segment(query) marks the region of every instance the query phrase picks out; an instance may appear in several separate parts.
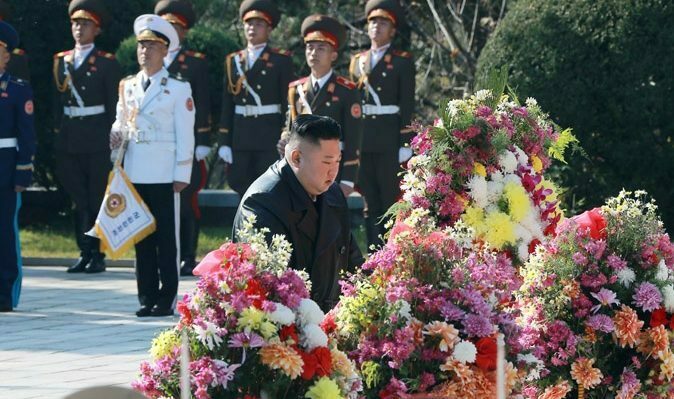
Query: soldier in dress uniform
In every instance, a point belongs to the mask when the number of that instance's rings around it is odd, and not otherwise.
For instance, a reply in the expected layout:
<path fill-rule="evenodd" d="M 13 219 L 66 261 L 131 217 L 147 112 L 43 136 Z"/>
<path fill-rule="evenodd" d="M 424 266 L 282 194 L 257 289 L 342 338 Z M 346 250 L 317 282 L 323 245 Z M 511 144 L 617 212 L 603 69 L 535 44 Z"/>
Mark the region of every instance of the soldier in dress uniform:
<path fill-rule="evenodd" d="M 362 141 L 361 165 L 358 182 L 367 206 L 364 212 L 367 236 L 369 246 L 381 244 L 381 237 L 385 233 L 384 222 L 380 220 L 390 206 L 395 203 L 399 195 L 399 180 L 400 164 L 408 160 L 412 154 L 409 144 L 412 136 L 410 124 L 414 106 L 415 80 L 415 66 L 410 53 L 392 48 L 391 43 L 397 28 L 403 21 L 404 14 L 398 0 L 369 0 L 365 7 L 368 23 L 368 34 L 371 40 L 371 48 L 352 57 L 350 65 L 350 76 L 357 84 L 362 96 L 364 135 Z"/>
<path fill-rule="evenodd" d="M 102 0 L 73 0 L 69 6 L 72 34 L 75 41 L 75 49 L 58 53 L 54 57 L 53 73 L 56 87 L 55 96 L 55 130 L 57 134 L 55 145 L 56 173 L 58 179 L 75 204 L 75 227 L 76 241 L 80 251 L 80 259 L 68 269 L 69 273 L 86 272 L 95 273 L 105 271 L 104 254 L 99 251 L 99 240 L 84 234 L 94 225 L 104 194 L 109 172 L 111 168 L 109 142 L 110 128 L 115 118 L 115 107 L 117 100 L 117 89 L 121 74 L 121 69 L 113 54 L 98 50 L 93 41 L 109 20 L 110 16 Z"/>
<path fill-rule="evenodd" d="M 307 63 L 311 70 L 311 75 L 290 83 L 288 98 L 291 119 L 295 120 L 298 114 L 315 114 L 330 117 L 338 122 L 342 129 L 342 163 L 337 180 L 345 196 L 349 195 L 353 192 L 358 173 L 360 145 L 362 129 L 360 96 L 355 83 L 335 73 L 331 67 L 338 57 L 340 48 L 346 43 L 346 32 L 344 26 L 333 18 L 322 15 L 311 15 L 302 22 L 301 30 L 306 47 L 305 52 Z"/>
<path fill-rule="evenodd" d="M 32 89 L 28 83 L 11 75 L 6 69 L 12 52 L 19 40 L 18 34 L 8 23 L 0 21 L 0 205 L 0 231 L 2 235 L 0 242 L 0 312 L 10 312 L 17 306 L 20 292 L 20 255 L 18 251 L 18 234 L 17 215 L 20 204 L 20 193 L 30 185 L 33 158 L 35 151 L 35 137 L 33 117 L 33 100 Z"/>
<path fill-rule="evenodd" d="M 6 68 L 7 72 L 16 78 L 26 81 L 30 81 L 30 75 L 28 57 L 27 53 L 22 49 L 17 47 L 12 50 L 10 61 Z M 7 20 L 11 17 L 11 9 L 8 3 L 2 0 L 0 0 L 0 21 Z"/>
<path fill-rule="evenodd" d="M 280 19 L 280 13 L 272 0 L 244 0 L 240 6 L 239 12 L 243 25 L 248 47 L 228 55 L 225 62 L 225 84 L 218 138 L 220 147 L 218 153 L 225 163 L 229 164 L 228 181 L 231 188 L 242 196 L 253 181 L 279 158 L 275 147 L 285 123 L 288 85 L 294 78 L 293 67 L 289 52 L 268 46 L 269 35 Z"/>
<path fill-rule="evenodd" d="M 180 241 L 181 266 L 180 275 L 190 277 L 196 264 L 195 259 L 198 240 L 200 212 L 198 204 L 198 192 L 205 187 L 207 174 L 204 160 L 211 150 L 210 143 L 211 122 L 210 113 L 209 74 L 206 56 L 202 53 L 186 49 L 183 45 L 185 36 L 190 28 L 194 25 L 196 18 L 191 2 L 187 0 L 160 0 L 155 7 L 155 13 L 171 23 L 177 32 L 181 45 L 167 56 L 163 62 L 169 73 L 190 82 L 195 108 L 195 138 L 196 148 L 190 184 L 181 194 Z"/>
<path fill-rule="evenodd" d="M 119 86 L 119 97 L 116 119 L 111 132 L 111 148 L 119 147 L 122 135 L 126 134 L 129 140 L 123 163 L 125 171 L 137 191 L 156 219 L 156 231 L 135 245 L 138 295 L 141 308 L 135 313 L 139 317 L 172 315 L 178 289 L 179 271 L 179 230 L 180 192 L 189 185 L 193 163 L 195 110 L 189 83 L 170 75 L 164 66 L 164 57 L 179 47 L 179 40 L 176 32 L 169 22 L 154 14 L 138 16 L 133 25 L 137 41 L 137 56 L 141 71 L 122 80 Z"/>

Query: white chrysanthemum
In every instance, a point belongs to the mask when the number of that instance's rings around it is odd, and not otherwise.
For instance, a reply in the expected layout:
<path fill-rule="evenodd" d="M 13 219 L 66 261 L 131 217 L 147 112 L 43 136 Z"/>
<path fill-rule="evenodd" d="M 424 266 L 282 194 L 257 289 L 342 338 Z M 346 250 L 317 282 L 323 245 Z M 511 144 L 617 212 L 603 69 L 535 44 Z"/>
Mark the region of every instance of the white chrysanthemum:
<path fill-rule="evenodd" d="M 664 304 L 665 310 L 669 313 L 674 313 L 674 286 L 670 285 L 665 286 L 661 289 L 664 300 Z"/>
<path fill-rule="evenodd" d="M 624 287 L 629 288 L 634 281 L 635 281 L 636 275 L 634 271 L 630 268 L 629 267 L 625 267 L 617 273 L 618 280 Z"/>
<path fill-rule="evenodd" d="M 472 342 L 462 340 L 455 345 L 453 353 L 453 358 L 460 362 L 465 363 L 472 363 L 476 361 L 477 350 L 475 346 Z"/>
<path fill-rule="evenodd" d="M 529 242 L 533 239 L 538 239 L 542 241 L 544 234 L 543 229 L 543 225 L 537 212 L 528 212 L 525 216 L 519 223 L 522 227 L 528 231 L 531 234 Z"/>
<path fill-rule="evenodd" d="M 529 97 L 527 99 L 526 97 L 525 103 L 527 107 L 534 107 L 538 106 L 537 100 L 535 98 Z"/>
<path fill-rule="evenodd" d="M 487 199 L 488 203 L 496 203 L 500 199 L 503 194 L 504 185 L 501 178 L 498 180 L 487 181 Z M 492 174 L 492 178 L 494 177 Z"/>
<path fill-rule="evenodd" d="M 197 324 L 194 325 L 194 330 L 197 335 L 198 340 L 209 348 L 209 350 L 213 350 L 215 347 L 220 345 L 223 341 L 222 337 L 219 334 L 220 330 L 215 324 L 205 321 L 205 328 Z"/>
<path fill-rule="evenodd" d="M 301 343 L 304 348 L 308 352 L 318 347 L 326 347 L 328 344 L 328 337 L 318 324 L 307 324 L 301 331 Z"/>
<path fill-rule="evenodd" d="M 398 303 L 399 307 L 398 311 L 398 315 L 406 320 L 410 321 L 412 317 L 411 312 L 411 307 L 409 303 L 407 301 L 403 300 L 399 300 Z"/>
<path fill-rule="evenodd" d="M 515 154 L 510 151 L 506 151 L 499 156 L 499 160 L 498 162 L 502 169 L 504 173 L 512 173 L 516 171 L 518 164 Z"/>
<path fill-rule="evenodd" d="M 666 265 L 664 260 L 660 260 L 660 261 L 657 266 L 657 270 L 655 278 L 658 280 L 663 281 L 668 281 L 670 277 L 670 274 L 669 269 Z"/>
<path fill-rule="evenodd" d="M 486 207 L 488 203 L 487 194 L 487 183 L 484 177 L 477 175 L 473 175 L 467 184 L 469 191 L 470 196 L 478 207 L 482 208 Z"/>
<path fill-rule="evenodd" d="M 500 171 L 497 170 L 490 174 L 490 177 L 491 181 L 496 182 L 503 184 L 504 182 L 504 174 Z"/>
<path fill-rule="evenodd" d="M 521 178 L 515 174 L 513 173 L 509 173 L 504 175 L 503 182 L 505 184 L 512 183 L 516 185 L 522 185 Z"/>
<path fill-rule="evenodd" d="M 530 241 L 526 241 L 519 244 L 517 249 L 518 251 L 518 257 L 522 262 L 526 262 L 527 261 L 529 257 L 528 244 L 526 244 Z"/>
<path fill-rule="evenodd" d="M 492 97 L 492 93 L 491 90 L 485 89 L 481 89 L 483 90 L 479 90 L 475 93 L 475 97 L 479 102 L 483 102 Z"/>
<path fill-rule="evenodd" d="M 513 150 L 515 154 L 519 164 L 523 166 L 527 164 L 529 158 L 527 154 L 520 148 L 518 146 L 514 146 L 514 150 Z"/>
<path fill-rule="evenodd" d="M 295 315 L 291 309 L 284 305 L 280 303 L 275 303 L 276 309 L 270 313 L 268 317 L 271 321 L 284 326 L 292 324 L 295 322 Z"/>
<path fill-rule="evenodd" d="M 325 315 L 317 303 L 310 299 L 305 298 L 300 301 L 300 304 L 297 310 L 297 319 L 300 325 L 304 326 L 312 324 L 319 324 L 324 320 Z"/>

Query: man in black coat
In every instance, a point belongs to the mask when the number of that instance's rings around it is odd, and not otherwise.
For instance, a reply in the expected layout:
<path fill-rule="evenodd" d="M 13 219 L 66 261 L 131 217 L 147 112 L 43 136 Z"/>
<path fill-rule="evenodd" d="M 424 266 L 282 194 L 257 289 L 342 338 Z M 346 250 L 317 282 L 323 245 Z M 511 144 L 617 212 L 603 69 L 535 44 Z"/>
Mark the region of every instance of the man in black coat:
<path fill-rule="evenodd" d="M 350 218 L 346 200 L 340 188 L 335 182 L 341 158 L 340 144 L 341 128 L 334 120 L 328 117 L 307 114 L 297 116 L 293 123 L 283 159 L 274 164 L 254 182 L 245 194 L 235 216 L 233 233 L 234 241 L 238 240 L 238 231 L 248 216 L 255 215 L 257 228 L 267 227 L 270 231 L 266 238 L 270 241 L 274 234 L 283 234 L 292 244 L 293 250 L 290 262 L 291 267 L 308 271 L 312 284 L 311 298 L 326 312 L 338 302 L 340 291 L 338 281 L 341 273 L 347 271 L 351 272 L 362 263 L 363 258 L 350 230 Z"/>

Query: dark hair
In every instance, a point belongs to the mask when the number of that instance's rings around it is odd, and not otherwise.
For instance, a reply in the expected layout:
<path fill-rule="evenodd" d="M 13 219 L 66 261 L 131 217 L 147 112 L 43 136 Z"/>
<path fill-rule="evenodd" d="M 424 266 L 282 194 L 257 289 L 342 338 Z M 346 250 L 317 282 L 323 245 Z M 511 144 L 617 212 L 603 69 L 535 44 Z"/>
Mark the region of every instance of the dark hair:
<path fill-rule="evenodd" d="M 290 134 L 289 141 L 298 140 L 303 140 L 315 145 L 319 145 L 319 140 L 339 140 L 341 137 L 341 127 L 335 120 L 329 117 L 310 114 L 300 114 L 292 124 Z"/>

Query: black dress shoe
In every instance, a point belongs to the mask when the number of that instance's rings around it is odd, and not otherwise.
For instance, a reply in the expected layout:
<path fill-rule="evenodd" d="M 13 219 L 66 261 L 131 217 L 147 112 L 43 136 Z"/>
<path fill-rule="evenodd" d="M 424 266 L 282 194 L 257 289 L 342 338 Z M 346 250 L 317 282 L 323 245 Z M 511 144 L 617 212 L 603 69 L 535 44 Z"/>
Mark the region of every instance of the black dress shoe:
<path fill-rule="evenodd" d="M 181 262 L 180 275 L 181 276 L 193 276 L 193 271 L 196 266 L 196 262 L 193 260 L 184 260 Z"/>
<path fill-rule="evenodd" d="M 80 257 L 76 263 L 67 269 L 67 273 L 80 273 L 85 272 L 87 264 L 91 261 L 92 258 L 88 256 L 82 256 L 84 257 Z"/>
<path fill-rule="evenodd" d="M 104 258 L 100 257 L 94 256 L 86 267 L 85 273 L 97 273 L 104 272 L 106 269 Z"/>
<path fill-rule="evenodd" d="M 173 309 L 156 306 L 154 306 L 150 312 L 150 316 L 157 317 L 169 316 L 173 316 L 175 314 L 174 313 Z"/>
<path fill-rule="evenodd" d="M 141 308 L 137 311 L 136 312 L 136 316 L 139 317 L 146 317 L 151 316 L 152 308 L 151 306 L 141 306 Z"/>

